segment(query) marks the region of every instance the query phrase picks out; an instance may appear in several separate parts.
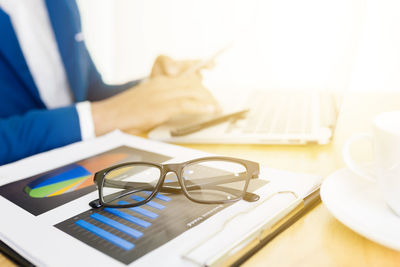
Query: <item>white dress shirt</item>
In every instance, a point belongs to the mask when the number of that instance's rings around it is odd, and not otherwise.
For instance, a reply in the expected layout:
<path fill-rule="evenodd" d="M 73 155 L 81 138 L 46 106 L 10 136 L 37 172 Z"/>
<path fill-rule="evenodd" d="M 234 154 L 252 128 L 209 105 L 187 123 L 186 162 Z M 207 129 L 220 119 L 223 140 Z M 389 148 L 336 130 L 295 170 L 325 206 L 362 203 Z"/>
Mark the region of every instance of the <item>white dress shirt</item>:
<path fill-rule="evenodd" d="M 15 31 L 26 62 L 35 82 L 42 100 L 49 109 L 61 107 L 73 104 L 72 92 L 69 87 L 67 77 L 48 14 L 44 0 L 0 0 L 0 7 L 9 15 Z M 93 118 L 91 113 L 90 102 L 86 101 L 87 102 L 77 103 L 76 106 L 79 118 L 82 141 L 95 137 Z"/>

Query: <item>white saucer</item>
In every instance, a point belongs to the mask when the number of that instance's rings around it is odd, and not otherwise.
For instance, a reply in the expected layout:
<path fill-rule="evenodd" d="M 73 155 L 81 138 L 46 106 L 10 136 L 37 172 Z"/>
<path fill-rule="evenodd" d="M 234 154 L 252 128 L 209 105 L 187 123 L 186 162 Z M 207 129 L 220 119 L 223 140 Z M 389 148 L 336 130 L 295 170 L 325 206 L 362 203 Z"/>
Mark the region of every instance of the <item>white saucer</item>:
<path fill-rule="evenodd" d="M 397 216 L 385 203 L 380 194 L 376 185 L 372 182 L 367 181 L 345 168 L 337 171 L 326 178 L 321 187 L 321 199 L 330 212 L 341 222 L 356 232 L 363 236 L 384 246 L 400 251 L 400 216 Z"/>

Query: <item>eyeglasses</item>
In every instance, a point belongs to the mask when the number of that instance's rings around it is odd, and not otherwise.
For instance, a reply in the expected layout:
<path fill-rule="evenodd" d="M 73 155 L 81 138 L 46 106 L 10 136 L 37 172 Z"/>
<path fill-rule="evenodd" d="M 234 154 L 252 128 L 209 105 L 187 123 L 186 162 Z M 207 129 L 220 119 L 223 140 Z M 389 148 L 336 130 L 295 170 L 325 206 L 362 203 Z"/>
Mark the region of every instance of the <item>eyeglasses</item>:
<path fill-rule="evenodd" d="M 119 208 L 128 208 L 142 205 L 150 201 L 156 196 L 158 192 L 171 193 L 182 193 L 190 200 L 198 203 L 209 204 L 223 204 L 237 201 L 242 199 L 246 201 L 253 202 L 258 200 L 259 196 L 253 193 L 247 191 L 251 178 L 258 178 L 259 172 L 259 163 L 241 159 L 225 157 L 205 157 L 177 164 L 160 164 L 148 162 L 133 162 L 125 163 L 110 167 L 100 171 L 95 174 L 94 181 L 97 186 L 99 194 L 99 199 L 90 202 L 89 205 L 94 208 L 104 207 Z M 172 173 L 177 176 L 166 175 Z"/>

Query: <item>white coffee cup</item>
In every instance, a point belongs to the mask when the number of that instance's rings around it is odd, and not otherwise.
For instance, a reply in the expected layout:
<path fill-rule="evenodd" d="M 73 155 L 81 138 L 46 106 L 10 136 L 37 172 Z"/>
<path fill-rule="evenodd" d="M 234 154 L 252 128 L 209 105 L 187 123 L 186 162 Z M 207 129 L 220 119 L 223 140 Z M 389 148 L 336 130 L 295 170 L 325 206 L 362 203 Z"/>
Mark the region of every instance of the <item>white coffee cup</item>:
<path fill-rule="evenodd" d="M 358 175 L 372 182 L 375 182 L 380 190 L 385 201 L 392 210 L 400 217 L 400 111 L 393 111 L 379 114 L 374 117 L 372 125 L 372 134 L 364 133 L 356 134 L 348 139 L 343 148 L 343 158 L 348 168 Z M 361 139 L 366 139 L 372 144 L 374 152 L 375 171 L 374 172 L 356 163 L 350 155 L 350 147 L 353 142 Z"/>

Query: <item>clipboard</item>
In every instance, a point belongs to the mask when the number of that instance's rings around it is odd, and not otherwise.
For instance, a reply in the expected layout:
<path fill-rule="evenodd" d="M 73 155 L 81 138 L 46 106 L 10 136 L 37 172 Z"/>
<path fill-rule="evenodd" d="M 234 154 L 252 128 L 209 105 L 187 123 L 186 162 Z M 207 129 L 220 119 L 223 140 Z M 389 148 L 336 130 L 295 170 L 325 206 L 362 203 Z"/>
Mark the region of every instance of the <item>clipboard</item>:
<path fill-rule="evenodd" d="M 14 250 L 2 241 L 0 239 L 0 252 L 11 261 L 19 266 L 27 267 L 31 267 L 35 266 L 30 262 L 19 254 Z"/>
<path fill-rule="evenodd" d="M 271 227 L 266 229 L 259 234 L 252 242 L 250 242 L 239 251 L 232 255 L 231 254 L 229 258 L 221 259 L 221 264 L 219 265 L 239 266 L 275 238 L 279 234 L 288 228 L 292 225 L 299 219 L 320 203 L 320 188 L 317 188 L 308 195 L 302 200 L 298 204 L 292 211 L 283 218 L 277 222 Z"/>
<path fill-rule="evenodd" d="M 291 191 L 282 191 L 272 194 L 263 202 L 267 201 L 274 196 L 280 194 L 291 194 L 296 197 L 293 202 L 284 210 L 281 211 L 270 220 L 256 227 L 240 240 L 213 256 L 201 262 L 190 255 L 196 248 L 202 245 L 206 245 L 207 237 L 199 244 L 189 249 L 182 257 L 199 266 L 215 267 L 222 266 L 238 266 L 243 263 L 276 236 L 289 227 L 306 213 L 317 204 L 320 202 L 319 191 L 319 187 L 308 194 L 304 199 L 297 197 L 295 193 Z M 211 236 L 217 234 L 215 231 Z"/>

